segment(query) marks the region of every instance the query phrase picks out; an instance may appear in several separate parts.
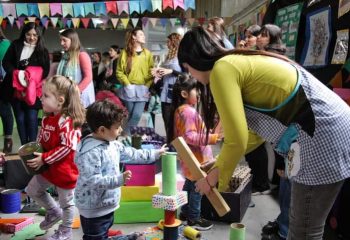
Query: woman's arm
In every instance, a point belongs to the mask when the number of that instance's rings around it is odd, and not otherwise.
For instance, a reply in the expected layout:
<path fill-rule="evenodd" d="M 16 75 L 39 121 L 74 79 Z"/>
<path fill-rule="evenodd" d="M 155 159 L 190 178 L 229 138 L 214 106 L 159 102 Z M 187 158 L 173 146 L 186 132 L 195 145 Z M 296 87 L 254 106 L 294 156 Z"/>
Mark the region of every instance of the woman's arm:
<path fill-rule="evenodd" d="M 89 55 L 85 52 L 81 52 L 79 55 L 79 62 L 82 74 L 82 79 L 80 83 L 78 85 L 80 92 L 83 92 L 88 85 L 92 82 L 92 66 L 91 61 Z"/>
<path fill-rule="evenodd" d="M 117 64 L 116 74 L 117 78 L 121 83 L 121 84 L 125 86 L 130 84 L 129 79 L 128 81 L 128 76 L 127 76 L 125 71 L 127 63 L 127 55 L 124 49 L 120 55 L 120 56 L 119 60 Z"/>

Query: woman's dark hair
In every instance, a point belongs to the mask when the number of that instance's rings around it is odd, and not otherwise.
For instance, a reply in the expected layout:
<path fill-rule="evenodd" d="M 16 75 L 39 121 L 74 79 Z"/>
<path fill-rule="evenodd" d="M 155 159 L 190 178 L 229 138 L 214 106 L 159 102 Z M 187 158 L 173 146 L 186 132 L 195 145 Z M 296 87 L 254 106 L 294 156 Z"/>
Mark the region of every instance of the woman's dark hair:
<path fill-rule="evenodd" d="M 263 51 L 236 49 L 230 50 L 226 49 L 220 44 L 220 40 L 213 32 L 206 30 L 202 27 L 194 27 L 185 34 L 180 44 L 178 52 L 178 58 L 181 67 L 185 63 L 186 63 L 195 69 L 201 71 L 210 71 L 217 60 L 227 55 L 233 54 L 250 55 L 263 55 L 278 58 L 288 62 L 294 62 L 289 59 L 279 54 Z M 198 85 L 200 93 L 200 100 L 202 108 L 204 122 L 206 126 L 208 137 L 209 130 L 214 128 L 218 119 L 217 118 L 217 109 L 212 95 L 210 89 L 210 85 L 204 85 L 200 83 Z"/>
<path fill-rule="evenodd" d="M 45 49 L 46 51 L 44 44 L 44 40 L 42 36 L 42 28 L 34 23 L 35 22 L 27 22 L 29 23 L 25 24 L 21 32 L 21 34 L 19 40 L 22 42 L 24 42 L 26 38 L 25 36 L 29 31 L 33 29 L 36 31 L 37 37 L 37 41 L 35 49 L 40 53 L 44 54 Z"/>
<path fill-rule="evenodd" d="M 111 45 L 110 48 L 114 49 L 117 53 L 118 54 L 120 54 L 120 49 L 118 45 Z"/>
<path fill-rule="evenodd" d="M 269 43 L 266 47 L 265 45 L 265 51 L 274 52 L 280 54 L 285 54 L 286 50 L 286 48 L 282 41 L 282 33 L 281 28 L 276 25 L 271 24 L 267 24 L 261 27 L 260 34 L 265 37 L 269 37 Z"/>
<path fill-rule="evenodd" d="M 168 130 L 167 135 L 167 140 L 169 144 L 170 144 L 173 139 L 174 141 L 174 122 L 175 112 L 179 106 L 183 105 L 185 103 L 186 99 L 182 97 L 181 92 L 184 91 L 188 93 L 193 89 L 197 88 L 197 81 L 193 78 L 191 77 L 187 74 L 180 74 L 177 79 L 173 87 L 172 97 L 172 101 L 170 113 Z"/>
<path fill-rule="evenodd" d="M 256 25 L 252 25 L 250 26 L 246 29 L 245 30 L 244 32 L 249 31 L 253 36 L 257 37 L 260 33 L 261 28 L 260 26 L 255 24 Z"/>

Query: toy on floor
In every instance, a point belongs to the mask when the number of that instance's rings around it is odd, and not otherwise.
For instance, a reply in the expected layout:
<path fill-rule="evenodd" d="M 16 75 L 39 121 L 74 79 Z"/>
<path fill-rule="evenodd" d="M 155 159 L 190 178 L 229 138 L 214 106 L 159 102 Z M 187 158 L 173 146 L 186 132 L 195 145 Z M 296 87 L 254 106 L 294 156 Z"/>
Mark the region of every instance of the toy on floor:
<path fill-rule="evenodd" d="M 13 233 L 17 232 L 21 230 L 27 226 L 34 223 L 34 219 L 31 217 L 27 218 L 10 218 L 6 219 L 4 218 L 0 219 L 0 229 L 2 232 L 9 233 Z"/>
<path fill-rule="evenodd" d="M 20 231 L 16 232 L 14 236 L 11 237 L 11 240 L 23 240 L 34 239 L 38 236 L 44 235 L 47 232 L 45 231 L 40 229 L 39 224 L 40 223 L 35 223 L 37 224 L 33 224 L 29 225 Z"/>

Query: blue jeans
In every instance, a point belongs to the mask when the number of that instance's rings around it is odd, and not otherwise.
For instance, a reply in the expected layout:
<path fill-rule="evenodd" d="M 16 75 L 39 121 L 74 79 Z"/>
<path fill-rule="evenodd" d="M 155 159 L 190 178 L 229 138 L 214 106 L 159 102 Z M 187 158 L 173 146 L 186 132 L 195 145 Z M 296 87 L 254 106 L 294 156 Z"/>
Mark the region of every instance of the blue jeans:
<path fill-rule="evenodd" d="M 342 181 L 330 184 L 318 185 L 306 185 L 294 182 L 293 180 L 292 184 L 291 197 L 290 212 L 289 225 L 288 240 L 322 240 L 324 229 L 326 219 L 331 209 L 336 198 L 342 187 L 344 180 Z"/>
<path fill-rule="evenodd" d="M 108 231 L 113 224 L 114 220 L 114 212 L 112 212 L 108 214 L 100 217 L 92 218 L 86 218 L 80 215 L 81 224 L 83 232 L 83 240 L 103 240 L 108 239 Z"/>
<path fill-rule="evenodd" d="M 289 211 L 290 207 L 291 191 L 291 184 L 289 179 L 287 178 L 281 177 L 280 180 L 279 195 L 280 213 L 278 217 L 277 216 L 277 221 L 279 228 L 279 235 L 284 238 L 287 238 L 289 226 Z"/>
<path fill-rule="evenodd" d="M 191 181 L 188 179 L 186 179 L 182 190 L 187 191 L 188 197 L 188 202 L 186 205 L 182 206 L 181 211 L 189 220 L 194 221 L 200 219 L 201 205 L 201 201 L 202 197 L 199 193 L 195 191 L 195 181 Z"/>
<path fill-rule="evenodd" d="M 10 103 L 4 102 L 1 99 L 0 101 L 0 115 L 3 125 L 3 131 L 5 136 L 11 136 L 13 132 L 13 124 L 14 122 Z"/>
<path fill-rule="evenodd" d="M 15 117 L 16 118 L 17 128 L 20 139 L 22 145 L 29 142 L 36 141 L 38 130 L 38 110 L 27 105 L 25 102 L 15 99 L 12 103 L 12 105 Z"/>
<path fill-rule="evenodd" d="M 145 107 L 146 102 L 139 102 L 123 101 L 124 104 L 127 109 L 129 114 L 128 118 L 128 122 L 124 130 L 129 136 L 130 134 L 130 127 L 135 126 L 137 126 L 140 120 Z"/>

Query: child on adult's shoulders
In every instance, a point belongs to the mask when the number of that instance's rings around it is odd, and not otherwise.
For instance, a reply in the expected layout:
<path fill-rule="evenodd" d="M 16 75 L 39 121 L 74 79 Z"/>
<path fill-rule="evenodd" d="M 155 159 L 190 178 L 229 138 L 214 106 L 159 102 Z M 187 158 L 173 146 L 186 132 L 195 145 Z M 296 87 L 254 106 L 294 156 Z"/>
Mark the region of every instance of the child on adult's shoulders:
<path fill-rule="evenodd" d="M 76 205 L 79 210 L 84 239 L 107 239 L 108 229 L 113 225 L 114 219 L 114 211 L 119 208 L 120 196 L 120 187 L 128 180 L 132 177 L 131 171 L 120 172 L 119 167 L 120 162 L 124 163 L 145 164 L 153 162 L 159 158 L 161 154 L 165 153 L 168 148 L 164 146 L 157 150 L 143 150 L 125 146 L 120 142 L 115 139 L 121 134 L 123 122 L 127 120 L 127 115 L 126 110 L 105 99 L 104 101 L 97 101 L 88 107 L 86 115 L 86 120 L 92 132 L 80 142 L 77 149 L 75 161 L 80 173 L 75 191 L 75 197 Z"/>

